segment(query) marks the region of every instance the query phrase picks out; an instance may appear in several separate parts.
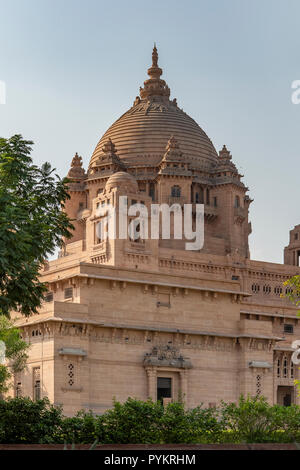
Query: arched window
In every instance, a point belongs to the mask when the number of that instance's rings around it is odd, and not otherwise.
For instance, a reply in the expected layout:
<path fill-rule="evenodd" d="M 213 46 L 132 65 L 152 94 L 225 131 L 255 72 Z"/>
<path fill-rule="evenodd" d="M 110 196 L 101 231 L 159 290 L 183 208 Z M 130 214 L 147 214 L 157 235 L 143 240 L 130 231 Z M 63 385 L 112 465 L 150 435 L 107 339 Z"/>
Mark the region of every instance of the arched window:
<path fill-rule="evenodd" d="M 286 378 L 288 374 L 288 363 L 287 358 L 285 355 L 283 362 L 283 377 Z"/>
<path fill-rule="evenodd" d="M 180 197 L 181 195 L 181 190 L 180 186 L 176 185 L 171 188 L 171 196 L 174 197 Z"/>
<path fill-rule="evenodd" d="M 210 193 L 209 189 L 206 189 L 206 204 L 209 205 L 210 203 Z"/>
<path fill-rule="evenodd" d="M 240 207 L 240 197 L 236 195 L 235 198 L 234 207 L 236 208 Z"/>
<path fill-rule="evenodd" d="M 278 357 L 277 364 L 277 377 L 280 378 L 281 374 L 281 362 L 279 358 Z"/>

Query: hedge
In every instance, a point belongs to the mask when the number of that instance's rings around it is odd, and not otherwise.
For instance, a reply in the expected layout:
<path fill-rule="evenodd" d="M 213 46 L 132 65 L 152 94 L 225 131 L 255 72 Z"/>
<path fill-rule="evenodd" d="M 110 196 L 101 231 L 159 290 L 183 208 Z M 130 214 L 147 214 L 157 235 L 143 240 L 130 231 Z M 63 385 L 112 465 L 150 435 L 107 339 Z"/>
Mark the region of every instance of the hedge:
<path fill-rule="evenodd" d="M 0 400 L 0 444 L 23 443 L 33 444 L 62 443 L 91 444 L 96 440 L 100 443 L 125 444 L 212 443 L 257 443 L 276 442 L 281 443 L 300 442 L 300 407 L 296 405 L 286 407 L 277 405 L 271 406 L 263 397 L 245 398 L 241 396 L 238 403 L 221 403 L 217 408 L 205 408 L 201 405 L 192 409 L 186 409 L 181 402 L 171 403 L 164 407 L 159 402 L 145 401 L 129 398 L 124 404 L 114 400 L 113 408 L 100 415 L 95 415 L 91 412 L 81 411 L 74 417 L 65 417 L 61 408 L 53 405 L 46 399 L 33 401 L 28 398 L 19 398 Z"/>

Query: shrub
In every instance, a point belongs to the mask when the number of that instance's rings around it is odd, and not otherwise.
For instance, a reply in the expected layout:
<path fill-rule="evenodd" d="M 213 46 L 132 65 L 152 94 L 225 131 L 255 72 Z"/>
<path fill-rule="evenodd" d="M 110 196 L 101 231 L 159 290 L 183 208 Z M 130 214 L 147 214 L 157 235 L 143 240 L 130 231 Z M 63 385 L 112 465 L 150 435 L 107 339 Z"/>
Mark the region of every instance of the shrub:
<path fill-rule="evenodd" d="M 241 442 L 254 443 L 273 442 L 279 429 L 279 424 L 278 419 L 275 418 L 273 407 L 269 405 L 264 397 L 250 397 L 244 398 L 242 395 L 239 400 L 238 404 L 233 403 L 227 404 L 223 402 L 220 410 L 223 427 L 228 431 L 224 433 L 224 440 L 229 439 L 230 442 Z"/>
<path fill-rule="evenodd" d="M 151 400 L 146 401 L 146 402 L 130 398 L 128 398 L 126 402 L 122 404 L 118 401 L 114 401 L 113 409 L 108 411 L 101 416 L 97 418 L 98 424 L 98 430 L 102 428 L 103 432 L 103 443 L 127 444 L 132 443 L 159 443 L 161 439 L 160 421 L 163 414 L 163 408 L 160 403 L 156 403 Z"/>
<path fill-rule="evenodd" d="M 5 400 L 0 400 L 0 443 L 50 443 L 54 442 L 54 436 L 60 428 L 63 418 L 61 408 L 51 405 L 48 399 L 33 401 L 28 398 L 13 398 Z"/>
<path fill-rule="evenodd" d="M 98 425 L 97 427 L 97 421 L 92 412 L 79 411 L 75 417 L 65 417 L 62 421 L 59 431 L 55 437 L 55 442 L 64 443 L 84 444 L 88 444 L 101 439 L 101 441 L 103 437 L 102 426 L 100 430 Z"/>

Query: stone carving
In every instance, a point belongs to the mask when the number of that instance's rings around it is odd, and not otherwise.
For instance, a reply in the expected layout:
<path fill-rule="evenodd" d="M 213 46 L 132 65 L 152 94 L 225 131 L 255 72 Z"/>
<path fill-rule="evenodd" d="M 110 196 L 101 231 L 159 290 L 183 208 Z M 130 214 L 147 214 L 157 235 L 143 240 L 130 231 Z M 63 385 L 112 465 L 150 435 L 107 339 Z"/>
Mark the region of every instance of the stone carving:
<path fill-rule="evenodd" d="M 168 345 L 160 345 L 153 347 L 151 353 L 146 353 L 144 360 L 144 365 L 146 366 L 150 365 L 153 366 L 182 368 L 187 369 L 193 367 L 189 359 L 183 357 L 178 349 L 172 346 Z"/>

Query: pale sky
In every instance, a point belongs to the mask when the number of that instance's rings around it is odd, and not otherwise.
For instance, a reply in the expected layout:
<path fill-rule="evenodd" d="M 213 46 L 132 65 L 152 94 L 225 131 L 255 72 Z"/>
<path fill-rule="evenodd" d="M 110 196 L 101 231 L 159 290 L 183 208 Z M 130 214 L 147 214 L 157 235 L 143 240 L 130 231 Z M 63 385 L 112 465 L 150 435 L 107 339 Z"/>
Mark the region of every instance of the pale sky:
<path fill-rule="evenodd" d="M 111 2 L 99 0 L 0 0 L 0 81 L 6 81 L 6 105 L 0 105 L 0 136 L 9 137 L 17 133 L 35 142 L 33 157 L 36 164 L 49 160 L 62 177 L 67 173 L 72 157 L 76 151 L 82 156 L 86 168 L 93 150 L 101 136 L 112 123 L 130 107 L 146 76 L 146 71 L 150 64 L 153 41 L 157 44 L 160 64 L 164 72 L 163 77 L 171 88 L 171 98 L 176 97 L 179 105 L 198 122 L 212 140 L 217 150 L 225 143 L 232 153 L 234 162 L 245 176 L 244 181 L 250 190 L 249 194 L 254 200 L 250 212 L 253 232 L 250 238 L 251 258 L 282 263 L 283 248 L 288 242 L 289 230 L 300 222 L 299 205 L 300 105 L 291 104 L 292 82 L 300 78 L 300 0 L 159 0 L 116 0 Z"/>

